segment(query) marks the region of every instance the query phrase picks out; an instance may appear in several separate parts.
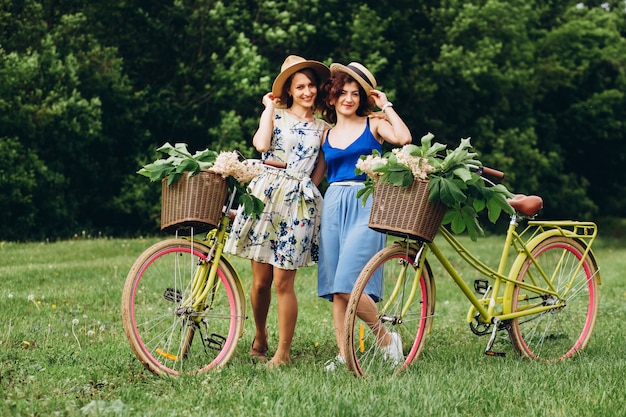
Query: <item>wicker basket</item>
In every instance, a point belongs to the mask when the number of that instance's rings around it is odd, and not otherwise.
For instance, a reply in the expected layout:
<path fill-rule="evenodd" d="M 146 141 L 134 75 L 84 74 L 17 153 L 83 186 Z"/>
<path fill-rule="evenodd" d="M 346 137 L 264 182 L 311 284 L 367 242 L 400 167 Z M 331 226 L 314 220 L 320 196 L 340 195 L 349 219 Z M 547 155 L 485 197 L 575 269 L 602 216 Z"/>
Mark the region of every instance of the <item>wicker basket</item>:
<path fill-rule="evenodd" d="M 166 178 L 162 180 L 162 196 L 161 229 L 167 232 L 174 232 L 181 229 L 194 228 L 194 233 L 203 233 L 217 226 L 220 221 L 224 204 L 228 190 L 226 181 L 221 175 L 206 171 L 202 171 L 198 174 L 190 177 L 184 172 L 177 181 L 168 186 Z"/>
<path fill-rule="evenodd" d="M 428 181 L 417 180 L 410 186 L 405 188 L 388 184 L 377 183 L 374 190 L 372 207 L 369 220 L 369 227 L 380 232 L 403 237 L 408 236 L 412 238 L 431 242 L 434 238 L 442 221 L 447 209 L 442 203 L 432 203 L 428 201 Z"/>

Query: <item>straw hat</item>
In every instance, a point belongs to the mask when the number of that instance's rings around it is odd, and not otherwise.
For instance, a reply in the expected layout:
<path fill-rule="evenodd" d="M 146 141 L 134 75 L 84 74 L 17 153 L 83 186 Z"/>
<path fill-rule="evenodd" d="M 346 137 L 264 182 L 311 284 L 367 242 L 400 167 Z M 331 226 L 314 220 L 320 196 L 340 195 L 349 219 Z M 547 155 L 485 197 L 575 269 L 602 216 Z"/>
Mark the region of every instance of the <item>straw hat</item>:
<path fill-rule="evenodd" d="M 320 83 L 324 82 L 329 77 L 330 71 L 326 65 L 320 62 L 312 60 L 307 60 L 299 56 L 291 55 L 286 58 L 281 67 L 281 71 L 274 81 L 272 88 L 272 93 L 275 97 L 279 97 L 282 93 L 283 87 L 288 78 L 295 73 L 305 68 L 311 68 L 317 73 L 320 79 Z"/>
<path fill-rule="evenodd" d="M 344 72 L 348 74 L 364 88 L 365 92 L 369 95 L 370 91 L 376 88 L 377 84 L 376 80 L 370 71 L 366 67 L 361 64 L 357 62 L 352 62 L 346 66 L 336 63 L 331 64 L 330 69 L 332 71 L 339 71 Z"/>

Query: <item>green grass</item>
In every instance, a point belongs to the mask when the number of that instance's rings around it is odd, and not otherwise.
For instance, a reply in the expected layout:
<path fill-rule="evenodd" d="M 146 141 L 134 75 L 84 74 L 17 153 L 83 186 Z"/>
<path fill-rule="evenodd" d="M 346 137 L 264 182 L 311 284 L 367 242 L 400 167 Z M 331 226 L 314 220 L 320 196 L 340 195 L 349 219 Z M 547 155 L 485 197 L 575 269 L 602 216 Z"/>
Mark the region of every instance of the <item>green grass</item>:
<path fill-rule="evenodd" d="M 571 360 L 554 364 L 531 362 L 509 354 L 504 358 L 487 357 L 482 353 L 488 339 L 474 336 L 464 321 L 468 305 L 450 279 L 435 267 L 437 287 L 437 316 L 420 358 L 401 376 L 378 379 L 355 378 L 344 369 L 330 374 L 323 372 L 323 363 L 336 354 L 330 303 L 316 297 L 316 269 L 310 267 L 298 273 L 299 318 L 292 353 L 294 364 L 274 371 L 253 363 L 248 356 L 254 325 L 250 317 L 234 358 L 223 370 L 192 377 L 159 378 L 144 370 L 129 348 L 121 322 L 120 299 L 125 276 L 136 257 L 155 240 L 95 239 L 43 244 L 0 243 L 0 416 L 36 416 L 114 415 L 131 416 L 371 416 L 405 416 L 428 415 L 457 416 L 612 416 L 623 415 L 626 367 L 626 280 L 622 277 L 626 266 L 626 249 L 620 241 L 598 240 L 596 247 L 602 278 L 600 308 L 594 333 L 586 351 Z M 467 245 L 488 259 L 498 250 L 499 238 L 491 237 Z M 275 300 L 270 311 L 270 351 L 276 344 Z M 246 293 L 251 285 L 248 261 L 235 260 L 242 271 Z M 503 334 L 494 347 L 511 352 L 509 340 Z M 467 282 L 477 278 L 468 274 Z"/>

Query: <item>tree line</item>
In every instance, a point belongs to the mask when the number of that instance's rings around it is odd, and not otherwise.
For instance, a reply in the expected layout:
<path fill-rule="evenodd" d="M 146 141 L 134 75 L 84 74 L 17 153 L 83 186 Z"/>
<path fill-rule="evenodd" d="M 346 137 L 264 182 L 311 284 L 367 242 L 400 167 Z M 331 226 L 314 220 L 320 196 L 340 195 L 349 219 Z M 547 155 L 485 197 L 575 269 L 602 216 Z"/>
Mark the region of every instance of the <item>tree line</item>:
<path fill-rule="evenodd" d="M 269 89 L 286 55 L 295 54 L 328 63 L 360 61 L 373 71 L 380 86 L 409 125 L 415 140 L 431 131 L 437 140 L 455 148 L 461 138 L 470 137 L 484 164 L 506 172 L 505 183 L 513 192 L 541 195 L 546 203 L 542 217 L 592 220 L 623 216 L 625 207 L 626 111 L 626 17 L 624 1 L 588 2 L 557 0 L 380 0 L 372 3 L 352 0 L 175 0 L 171 1 L 141 0 L 0 0 L 0 240 L 31 240 L 65 238 L 80 233 L 133 236 L 158 232 L 160 186 L 135 173 L 141 166 L 159 157 L 154 150 L 165 142 L 187 142 L 189 149 L 240 150 L 247 156 L 255 156 L 250 142 L 262 110 L 261 98 Z"/>

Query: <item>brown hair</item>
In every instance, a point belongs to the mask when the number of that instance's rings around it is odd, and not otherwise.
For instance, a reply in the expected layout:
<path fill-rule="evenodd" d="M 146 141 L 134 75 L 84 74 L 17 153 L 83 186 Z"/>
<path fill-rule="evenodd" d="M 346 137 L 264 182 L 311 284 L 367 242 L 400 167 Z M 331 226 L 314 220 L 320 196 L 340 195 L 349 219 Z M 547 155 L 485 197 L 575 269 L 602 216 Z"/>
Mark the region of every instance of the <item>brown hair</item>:
<path fill-rule="evenodd" d="M 286 106 L 286 108 L 290 108 L 293 104 L 293 97 L 288 93 L 291 87 L 292 82 L 295 74 L 300 73 L 304 74 L 308 79 L 316 85 L 318 91 L 314 102 L 313 111 L 316 111 L 322 108 L 322 101 L 320 91 L 320 80 L 319 76 L 316 71 L 310 68 L 304 68 L 294 73 L 288 77 L 283 86 L 280 97 L 278 97 L 280 103 Z"/>
<path fill-rule="evenodd" d="M 329 80 L 322 87 L 323 104 L 322 115 L 327 122 L 334 124 L 337 122 L 337 117 L 336 110 L 331 103 L 339 98 L 342 93 L 345 84 L 355 82 L 359 89 L 360 102 L 356 114 L 361 117 L 369 115 L 372 111 L 374 107 L 374 101 L 366 93 L 363 87 L 350 75 L 342 71 L 333 71 L 330 76 Z"/>

